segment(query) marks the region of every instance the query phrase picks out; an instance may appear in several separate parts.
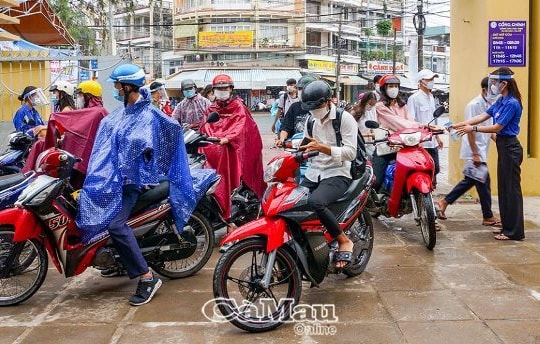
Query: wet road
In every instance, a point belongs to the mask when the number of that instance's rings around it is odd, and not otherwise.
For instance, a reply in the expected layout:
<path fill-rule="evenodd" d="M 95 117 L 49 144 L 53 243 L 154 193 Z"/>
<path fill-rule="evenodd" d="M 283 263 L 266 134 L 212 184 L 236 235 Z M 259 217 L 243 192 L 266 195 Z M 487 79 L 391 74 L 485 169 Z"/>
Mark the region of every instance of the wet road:
<path fill-rule="evenodd" d="M 147 305 L 135 308 L 127 305 L 127 299 L 135 289 L 136 282 L 123 277 L 106 279 L 99 276 L 96 270 L 90 269 L 78 277 L 65 280 L 51 265 L 45 283 L 35 296 L 19 306 L 0 308 L 0 343 L 244 343 L 511 343 L 540 343 L 540 214 L 540 199 L 528 197 L 525 202 L 527 239 L 522 242 L 501 242 L 493 240 L 492 228 L 481 225 L 480 206 L 470 198 L 448 207 L 448 220 L 440 221 L 443 228 L 438 234 L 437 245 L 432 252 L 423 247 L 420 231 L 408 216 L 395 220 L 375 220 L 375 249 L 366 270 L 361 276 L 347 279 L 343 276 L 329 276 L 320 287 L 311 289 L 305 282 L 301 303 L 334 305 L 336 322 L 309 324 L 303 327 L 296 324 L 287 324 L 270 333 L 248 334 L 227 323 L 216 323 L 206 318 L 201 309 L 212 297 L 212 275 L 220 252 L 214 252 L 209 263 L 195 276 L 182 280 L 166 280 L 153 301 Z M 269 134 L 270 120 L 267 115 L 256 115 L 265 143 L 265 161 L 279 150 L 269 149 L 273 137 Z M 451 188 L 442 175 L 437 193 L 442 195 Z"/>

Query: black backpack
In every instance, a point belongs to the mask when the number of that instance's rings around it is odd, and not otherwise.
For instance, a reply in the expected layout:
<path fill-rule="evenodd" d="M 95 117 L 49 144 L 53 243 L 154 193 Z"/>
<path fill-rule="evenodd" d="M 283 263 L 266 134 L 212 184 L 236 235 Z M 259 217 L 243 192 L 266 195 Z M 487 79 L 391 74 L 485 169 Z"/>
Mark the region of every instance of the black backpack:
<path fill-rule="evenodd" d="M 356 158 L 351 161 L 351 169 L 350 171 L 352 179 L 357 179 L 361 178 L 364 173 L 367 160 L 367 155 L 365 147 L 365 142 L 362 136 L 358 130 L 357 139 L 357 151 Z M 336 118 L 332 120 L 332 125 L 335 132 L 336 138 L 337 146 L 342 146 L 342 138 L 340 130 L 341 124 L 342 115 L 344 110 L 341 108 L 336 108 Z M 308 134 L 312 137 L 313 126 L 315 120 L 311 114 L 310 114 L 307 121 L 307 130 Z"/>

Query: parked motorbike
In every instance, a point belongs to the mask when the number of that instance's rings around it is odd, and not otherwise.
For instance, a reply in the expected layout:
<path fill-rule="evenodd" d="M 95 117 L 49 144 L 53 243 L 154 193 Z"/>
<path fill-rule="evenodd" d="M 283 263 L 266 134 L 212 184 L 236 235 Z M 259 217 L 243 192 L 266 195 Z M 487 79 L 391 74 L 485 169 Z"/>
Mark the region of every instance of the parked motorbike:
<path fill-rule="evenodd" d="M 3 176 L 0 176 L 0 210 L 5 208 L 12 207 L 20 194 L 36 177 L 36 173 L 34 171 L 30 171 L 24 174 L 20 173 Z"/>
<path fill-rule="evenodd" d="M 34 139 L 24 132 L 16 132 L 9 134 L 8 139 L 9 148 L 0 156 L 0 176 L 17 173 L 19 173 L 25 164 L 25 161 L 34 142 Z"/>
<path fill-rule="evenodd" d="M 298 304 L 302 289 L 302 280 L 310 281 L 313 286 L 318 286 L 329 273 L 342 273 L 354 277 L 364 271 L 373 250 L 373 227 L 370 214 L 365 208 L 374 179 L 373 171 L 370 165 L 366 167 L 366 171 L 362 178 L 353 181 L 346 193 L 330 207 L 347 236 L 354 242 L 353 261 L 343 269 L 335 270 L 333 258 L 338 250 L 338 243 L 330 237 L 312 209 L 307 204 L 309 189 L 299 185 L 295 179 L 300 165 L 310 158 L 316 156 L 318 152 L 298 152 L 294 154 L 284 153 L 273 158 L 266 167 L 265 177 L 268 187 L 262 200 L 263 216 L 240 227 L 222 240 L 221 245 L 233 244 L 219 259 L 213 276 L 213 289 L 217 305 L 224 318 L 243 330 L 258 332 L 274 329 L 284 323 L 292 314 L 294 306 Z"/>
<path fill-rule="evenodd" d="M 65 162 L 64 168 L 57 178 L 47 175 L 41 175 L 22 192 L 14 207 L 0 211 L 0 306 L 15 305 L 28 299 L 39 289 L 45 279 L 48 269 L 47 252 L 58 271 L 68 277 L 80 274 L 90 265 L 100 269 L 106 269 L 117 266 L 117 253 L 109 236 L 85 245 L 81 242 L 80 233 L 75 223 L 78 203 L 69 180 L 73 166 L 78 160 L 68 152 L 55 148 L 51 148 L 40 155 L 36 164 L 42 167 L 44 161 L 51 161 L 51 154 L 55 156 L 55 160 Z M 180 235 L 175 226 L 168 197 L 169 181 L 164 181 L 156 187 L 142 194 L 133 209 L 128 224 L 134 231 L 141 250 L 150 267 L 163 276 L 171 278 L 182 278 L 192 275 L 201 269 L 209 259 L 214 246 L 214 233 L 203 215 L 196 209 L 191 215 Z M 207 189 L 206 194 L 212 194 L 220 179 L 216 179 Z"/>
<path fill-rule="evenodd" d="M 431 250 L 436 246 L 436 213 L 432 195 L 433 189 L 432 181 L 435 169 L 434 162 L 431 156 L 420 144 L 431 140 L 433 135 L 441 134 L 445 131 L 435 131 L 428 129 L 431 122 L 426 125 L 427 129 L 413 128 L 402 129 L 390 134 L 388 130 L 385 138 L 374 140 L 374 144 L 382 143 L 396 149 L 397 155 L 394 163 L 387 166 L 386 177 L 379 195 L 376 190 L 371 190 L 371 197 L 370 210 L 374 211 L 377 216 L 381 214 L 386 217 L 398 218 L 405 214 L 412 213 L 416 224 L 420 226 L 423 240 L 426 247 Z M 370 120 L 366 122 L 366 127 L 373 129 L 379 128 L 379 123 Z M 444 106 L 440 106 L 434 113 L 434 120 L 444 113 Z"/>

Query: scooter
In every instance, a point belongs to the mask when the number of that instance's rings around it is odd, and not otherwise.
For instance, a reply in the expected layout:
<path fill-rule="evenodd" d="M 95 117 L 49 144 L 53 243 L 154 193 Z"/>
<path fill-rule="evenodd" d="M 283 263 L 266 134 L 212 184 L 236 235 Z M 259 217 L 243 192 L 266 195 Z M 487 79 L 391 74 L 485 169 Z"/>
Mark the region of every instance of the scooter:
<path fill-rule="evenodd" d="M 36 177 L 36 172 L 30 171 L 24 174 L 20 173 L 3 176 L 0 176 L 0 210 L 5 208 L 12 207 L 20 194 Z"/>
<path fill-rule="evenodd" d="M 342 269 L 335 269 L 333 258 L 338 250 L 338 243 L 329 236 L 316 214 L 307 204 L 309 189 L 298 184 L 295 178 L 302 163 L 319 154 L 318 152 L 298 152 L 294 154 L 284 153 L 273 158 L 268 164 L 264 173 L 268 187 L 262 200 L 263 216 L 246 224 L 224 237 L 220 245 L 232 244 L 219 259 L 213 276 L 213 289 L 217 305 L 224 318 L 241 329 L 253 332 L 260 332 L 277 328 L 290 318 L 300 299 L 303 279 L 311 282 L 312 286 L 319 286 L 327 274 L 342 272 L 349 276 L 359 275 L 367 265 L 373 249 L 373 227 L 370 214 L 365 207 L 374 179 L 373 171 L 369 163 L 362 178 L 354 180 L 344 195 L 330 206 L 344 232 L 354 242 L 353 261 Z"/>
<path fill-rule="evenodd" d="M 48 175 L 41 175 L 24 190 L 15 203 L 15 207 L 0 211 L 0 307 L 18 304 L 30 298 L 40 287 L 44 281 L 48 270 L 47 253 L 58 271 L 68 277 L 80 274 L 90 265 L 102 270 L 118 266 L 118 256 L 111 239 L 108 235 L 88 244 L 83 244 L 79 230 L 75 223 L 78 203 L 69 180 L 74 164 L 80 160 L 67 152 L 56 148 L 51 148 L 41 155 L 36 164 L 42 166 L 41 161 L 48 161 L 48 154 L 54 154 L 57 161 L 65 161 L 65 167 L 57 179 Z M 159 274 L 173 279 L 191 276 L 202 268 L 210 258 L 214 245 L 214 232 L 202 214 L 195 209 L 181 232 L 176 228 L 168 199 L 169 188 L 168 181 L 164 181 L 154 188 L 142 194 L 133 208 L 128 224 L 134 231 L 140 248 L 150 267 Z M 207 194 L 213 193 L 219 181 L 217 177 L 205 190 Z"/>
<path fill-rule="evenodd" d="M 371 191 L 370 203 L 369 208 L 377 216 L 381 214 L 386 217 L 398 218 L 405 214 L 413 213 L 416 224 L 420 226 L 423 240 L 426 247 L 431 250 L 436 246 L 436 213 L 432 195 L 433 189 L 432 181 L 435 169 L 434 162 L 431 156 L 420 144 L 431 140 L 433 135 L 441 134 L 445 131 L 433 131 L 428 128 L 431 122 L 426 125 L 428 129 L 412 128 L 401 129 L 393 133 L 386 131 L 386 137 L 374 140 L 372 144 L 386 144 L 397 151 L 396 161 L 387 167 L 385 180 L 380 194 L 375 190 Z M 375 121 L 366 121 L 366 127 L 373 129 L 379 129 L 379 124 Z M 435 110 L 434 120 L 444 113 L 444 105 Z"/>
<path fill-rule="evenodd" d="M 34 142 L 34 139 L 27 134 L 22 132 L 15 132 L 8 135 L 9 148 L 4 153 L 0 155 L 0 176 L 19 173 L 24 166 L 25 161 Z"/>

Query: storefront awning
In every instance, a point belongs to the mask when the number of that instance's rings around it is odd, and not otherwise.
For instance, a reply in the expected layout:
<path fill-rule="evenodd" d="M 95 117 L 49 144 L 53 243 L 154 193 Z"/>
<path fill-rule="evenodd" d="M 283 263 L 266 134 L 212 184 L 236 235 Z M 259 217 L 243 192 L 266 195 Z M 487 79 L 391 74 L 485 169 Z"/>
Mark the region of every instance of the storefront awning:
<path fill-rule="evenodd" d="M 340 77 L 340 81 L 345 85 L 359 85 L 364 86 L 368 85 L 368 81 L 364 79 L 354 75 L 346 75 L 348 76 L 344 76 Z"/>
<path fill-rule="evenodd" d="M 293 78 L 297 80 L 302 76 L 298 69 L 232 69 L 228 70 L 224 69 L 201 69 L 203 70 L 183 71 L 170 77 L 165 82 L 166 89 L 180 89 L 181 81 L 187 79 L 192 79 L 198 87 L 203 87 L 208 84 L 211 84 L 214 77 L 219 74 L 227 74 L 233 79 L 236 89 L 264 89 L 268 86 L 286 86 L 286 79 Z"/>

